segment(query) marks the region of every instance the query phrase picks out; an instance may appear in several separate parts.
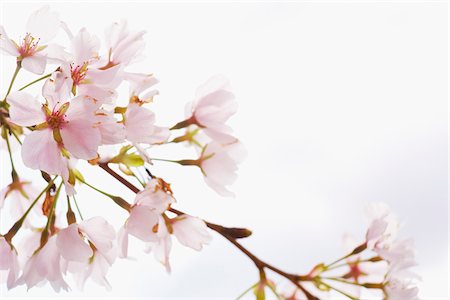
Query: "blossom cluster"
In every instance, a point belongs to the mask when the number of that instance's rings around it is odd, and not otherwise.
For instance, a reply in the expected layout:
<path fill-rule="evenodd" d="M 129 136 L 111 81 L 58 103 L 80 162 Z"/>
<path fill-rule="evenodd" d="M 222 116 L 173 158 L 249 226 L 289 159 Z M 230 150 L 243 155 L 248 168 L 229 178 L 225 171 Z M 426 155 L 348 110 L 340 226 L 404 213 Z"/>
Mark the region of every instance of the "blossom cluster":
<path fill-rule="evenodd" d="M 8 229 L 0 228 L 0 284 L 4 281 L 8 289 L 24 284 L 28 289 L 49 283 L 55 291 L 70 290 L 67 278 L 72 276 L 81 289 L 89 279 L 108 288 L 107 272 L 117 259 L 128 257 L 129 238 L 134 238 L 144 243 L 146 252 L 152 252 L 156 259 L 170 272 L 170 255 L 173 237 L 182 245 L 198 251 L 211 241 L 211 229 L 229 240 L 254 261 L 260 271 L 260 281 L 253 288 L 258 299 L 263 299 L 266 286 L 280 297 L 278 287 L 266 278 L 264 269 L 269 269 L 285 277 L 294 285 L 290 298 L 318 299 L 313 293 L 333 290 L 340 291 L 327 282 L 332 280 L 355 287 L 380 290 L 389 299 L 413 299 L 417 296 L 416 277 L 409 269 L 414 263 L 411 241 L 395 239 L 399 223 L 385 207 L 377 206 L 365 242 L 343 258 L 329 265 L 319 264 L 306 275 L 287 274 L 259 260 L 237 241 L 251 235 L 249 229 L 229 228 L 208 222 L 172 208 L 176 201 L 171 185 L 164 179 L 153 175 L 153 161 L 159 161 L 197 167 L 206 184 L 221 196 L 234 196 L 228 187 L 236 181 L 238 166 L 245 156 L 245 150 L 226 122 L 237 112 L 237 103 L 228 81 L 222 76 L 214 76 L 201 85 L 187 106 L 185 118 L 172 126 L 157 126 L 152 106 L 158 95 L 155 85 L 159 82 L 153 74 L 130 72 L 130 67 L 140 59 L 144 51 L 144 31 L 131 30 L 125 21 L 113 23 L 106 28 L 104 41 L 84 28 L 74 32 L 49 7 L 43 7 L 29 17 L 23 37 L 10 37 L 0 25 L 0 49 L 16 60 L 16 67 L 9 86 L 0 102 L 0 117 L 2 148 L 8 151 L 11 164 L 11 180 L 0 192 L 0 211 L 14 221 Z M 126 211 L 127 217 L 119 222 L 118 229 L 102 215 L 83 219 L 76 200 L 77 189 L 83 185 L 104 196 Z M 133 200 L 127 200 L 100 189 L 95 182 L 89 181 L 77 167 L 83 161 L 94 167 L 102 169 L 136 194 Z M 195 157 L 179 160 L 152 157 L 152 148 L 180 142 L 194 149 Z M 23 164 L 30 169 L 39 171 L 43 180 L 33 183 L 15 169 L 14 148 L 19 148 Z M 36 79 L 19 89 L 14 86 L 16 79 L 24 70 L 37 75 Z M 324 278 L 323 273 L 339 269 L 349 267 L 348 273 Z M 366 269 L 368 264 L 384 265 L 380 274 Z M 70 41 L 63 45 L 53 42 L 58 32 Z M 40 94 L 28 93 L 28 87 L 40 85 Z M 367 259 L 361 255 L 369 251 L 377 255 Z M 128 94 L 119 93 L 123 85 L 128 88 Z M 308 288 L 302 287 L 305 282 L 313 285 Z M 132 182 L 142 185 L 138 189 Z"/>

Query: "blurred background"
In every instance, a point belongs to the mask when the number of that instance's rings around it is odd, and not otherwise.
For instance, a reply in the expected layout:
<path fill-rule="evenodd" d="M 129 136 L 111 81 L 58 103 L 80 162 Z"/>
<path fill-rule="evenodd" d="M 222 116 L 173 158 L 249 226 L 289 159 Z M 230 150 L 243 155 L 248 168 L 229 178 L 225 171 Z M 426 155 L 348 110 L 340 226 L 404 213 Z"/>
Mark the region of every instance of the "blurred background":
<path fill-rule="evenodd" d="M 102 38 L 104 28 L 114 21 L 126 19 L 132 29 L 146 29 L 146 58 L 132 66 L 131 70 L 155 74 L 160 81 L 157 88 L 161 92 L 152 106 L 160 126 L 170 126 L 183 119 L 185 102 L 193 100 L 195 89 L 212 75 L 220 73 L 229 78 L 241 108 L 229 123 L 248 149 L 248 157 L 239 169 L 239 180 L 230 188 L 236 193 L 236 198 L 221 198 L 207 187 L 197 169 L 157 162 L 151 171 L 171 182 L 178 202 L 175 207 L 218 224 L 249 227 L 255 234 L 241 242 L 261 258 L 287 271 L 304 274 L 318 262 L 330 262 L 345 254 L 341 236 L 347 232 L 362 241 L 367 225 L 363 207 L 370 202 L 386 201 L 404 223 L 402 236 L 415 238 L 418 265 L 415 270 L 422 277 L 420 299 L 448 299 L 448 4 L 444 1 L 422 2 L 352 2 L 186 3 L 89 3 L 81 1 L 50 4 L 74 33 L 83 27 Z M 27 291 L 23 286 L 10 291 L 0 290 L 0 298 L 50 298 L 185 299 L 232 299 L 257 281 L 258 273 L 252 262 L 217 234 L 212 243 L 199 253 L 175 243 L 171 256 L 173 272 L 169 276 L 151 255 L 143 254 L 143 244 L 132 240 L 131 253 L 134 259 L 116 261 L 109 273 L 112 292 L 89 282 L 83 291 L 57 294 L 48 286 Z M 26 20 L 43 3 L 1 2 L 1 23 L 13 40 L 24 36 Z M 126 215 L 100 195 L 81 187 L 77 199 L 86 217 L 103 214 L 119 229 Z M 134 195 L 94 168 L 80 164 L 87 180 L 131 200 Z M 170 158 L 194 158 L 192 150 L 179 145 L 154 149 L 155 156 Z M 5 93 L 15 62 L 12 57 L 1 56 L 1 93 Z M 7 152 L 1 151 L 1 186 L 8 184 L 10 171 Z M 19 173 L 42 184 L 37 173 L 19 166 Z M 37 78 L 23 71 L 17 81 L 17 87 Z M 2 215 L 3 232 L 11 221 L 3 210 Z M 68 44 L 65 35 L 61 30 L 56 41 Z M 39 92 L 38 86 L 29 91 Z"/>

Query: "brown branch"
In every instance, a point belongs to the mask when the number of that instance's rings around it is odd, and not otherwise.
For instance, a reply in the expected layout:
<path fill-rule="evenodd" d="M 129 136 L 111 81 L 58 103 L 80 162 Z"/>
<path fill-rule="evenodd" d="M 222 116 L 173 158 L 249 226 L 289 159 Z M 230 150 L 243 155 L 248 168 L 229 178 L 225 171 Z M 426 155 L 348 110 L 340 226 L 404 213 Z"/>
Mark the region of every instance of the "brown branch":
<path fill-rule="evenodd" d="M 220 234 L 248 257 L 250 258 L 261 273 L 264 273 L 265 268 L 269 269 L 287 279 L 291 282 L 304 293 L 308 300 L 318 300 L 318 298 L 306 290 L 298 281 L 308 281 L 312 279 L 308 276 L 304 276 L 287 273 L 261 260 L 238 242 L 237 239 L 247 237 L 251 235 L 251 231 L 244 228 L 231 228 L 209 222 L 204 220 L 207 226 L 212 230 Z M 135 186 L 109 167 L 107 163 L 101 163 L 99 166 L 129 189 L 137 194 L 140 190 Z M 169 208 L 169 211 L 177 215 L 184 215 L 185 213 L 179 210 L 173 208 Z"/>

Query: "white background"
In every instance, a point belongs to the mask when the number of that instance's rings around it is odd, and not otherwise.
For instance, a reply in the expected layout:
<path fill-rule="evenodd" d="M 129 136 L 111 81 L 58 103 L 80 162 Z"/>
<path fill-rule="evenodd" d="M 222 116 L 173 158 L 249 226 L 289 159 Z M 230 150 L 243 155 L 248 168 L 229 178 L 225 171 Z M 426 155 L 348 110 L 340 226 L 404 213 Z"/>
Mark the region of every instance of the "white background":
<path fill-rule="evenodd" d="M 83 26 L 102 37 L 104 27 L 117 20 L 127 19 L 131 28 L 147 30 L 146 58 L 131 69 L 154 73 L 162 82 L 157 86 L 161 94 L 152 108 L 160 125 L 170 126 L 184 118 L 184 102 L 192 100 L 195 89 L 211 75 L 221 73 L 229 78 L 241 107 L 230 123 L 248 150 L 248 158 L 240 168 L 238 180 L 232 189 L 238 197 L 223 200 L 205 185 L 198 170 L 159 163 L 152 170 L 172 183 L 178 202 L 176 207 L 219 224 L 250 227 L 255 234 L 243 243 L 263 259 L 291 272 L 305 273 L 319 261 L 329 262 L 344 254 L 341 239 L 343 233 L 350 233 L 362 239 L 367 225 L 363 216 L 364 204 L 374 201 L 387 202 L 404 222 L 404 236 L 412 236 L 416 242 L 419 267 L 415 270 L 422 276 L 421 299 L 447 299 L 448 295 L 448 60 L 448 4 L 444 2 L 382 2 L 215 3 L 121 3 L 54 3 L 50 4 L 74 32 Z M 83 292 L 75 290 L 62 296 L 134 298 L 234 298 L 257 280 L 257 271 L 249 260 L 216 234 L 212 244 L 199 253 L 175 244 L 172 255 L 173 272 L 169 277 L 151 255 L 142 254 L 140 242 L 133 243 L 132 254 L 137 261 L 117 261 L 108 274 L 114 291 L 107 292 L 93 284 L 88 284 Z M 10 2 L 1 5 L 2 23 L 13 40 L 23 35 L 27 16 L 41 5 Z M 102 213 L 118 228 L 126 216 L 101 196 L 83 188 L 79 192 L 78 200 L 86 216 Z M 133 195 L 97 170 L 87 167 L 86 179 L 132 200 Z M 47 286 L 29 291 L 22 287 L 9 292 L 2 291 L 1 297 L 50 297 L 56 294 Z M 1 94 L 5 91 L 14 67 L 14 58 L 2 56 Z M 193 153 L 179 144 L 166 150 L 154 150 L 161 157 L 187 158 Z M 1 151 L 1 186 L 7 185 L 9 178 L 7 152 Z M 24 72 L 19 77 L 17 87 L 35 78 Z M 20 168 L 22 176 L 38 179 L 37 173 Z M 58 40 L 68 42 L 61 32 Z"/>

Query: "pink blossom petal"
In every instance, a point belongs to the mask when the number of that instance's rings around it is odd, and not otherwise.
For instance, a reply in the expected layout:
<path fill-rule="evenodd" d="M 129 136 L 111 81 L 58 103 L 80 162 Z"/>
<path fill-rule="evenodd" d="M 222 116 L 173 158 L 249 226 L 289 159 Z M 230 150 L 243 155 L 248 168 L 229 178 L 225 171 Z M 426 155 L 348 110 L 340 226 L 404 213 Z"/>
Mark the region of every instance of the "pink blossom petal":
<path fill-rule="evenodd" d="M 22 63 L 22 67 L 27 70 L 33 73 L 40 75 L 44 73 L 46 67 L 47 61 L 47 60 L 46 56 L 43 56 L 39 54 L 34 54 L 34 55 L 23 58 Z"/>
<path fill-rule="evenodd" d="M 16 46 L 11 40 L 8 36 L 3 26 L 0 25 L 0 49 L 9 54 L 16 57 L 20 56 L 20 54 Z"/>
<path fill-rule="evenodd" d="M 134 236 L 143 241 L 148 242 L 153 241 L 157 241 L 157 235 L 153 232 L 153 228 L 158 222 L 158 215 L 151 211 L 148 207 L 144 206 L 136 206 L 131 210 L 129 218 L 126 224 L 126 229 L 128 233 Z"/>
<path fill-rule="evenodd" d="M 83 240 L 79 233 L 77 224 L 71 224 L 66 228 L 58 232 L 56 243 L 63 258 L 69 261 L 74 261 L 83 262 L 87 261 L 93 254 L 92 250 Z"/>
<path fill-rule="evenodd" d="M 10 115 L 11 121 L 21 126 L 31 126 L 39 124 L 46 121 L 45 114 L 42 109 L 42 104 L 37 99 L 37 98 L 25 92 L 19 91 L 14 91 L 7 96 L 7 101 L 10 105 Z"/>
<path fill-rule="evenodd" d="M 31 33 L 33 37 L 40 39 L 40 43 L 45 43 L 51 39 L 55 36 L 60 26 L 60 21 L 57 13 L 50 11 L 50 7 L 47 5 L 36 11 L 29 17 L 26 27 L 27 32 Z"/>
<path fill-rule="evenodd" d="M 44 171 L 51 174 L 62 174 L 64 168 L 67 168 L 67 164 L 61 154 L 58 146 L 55 140 L 54 141 L 52 130 L 45 129 L 43 130 L 37 130 L 30 133 L 24 140 L 22 148 L 22 158 L 25 165 L 30 168 Z"/>
<path fill-rule="evenodd" d="M 186 215 L 183 215 L 178 217 L 172 225 L 174 232 L 173 232 L 176 237 L 180 243 L 195 250 L 200 251 L 204 244 L 208 244 L 212 238 L 208 231 L 207 227 L 204 221 L 198 218 Z"/>
<path fill-rule="evenodd" d="M 100 252 L 105 253 L 112 249 L 113 246 L 112 241 L 115 239 L 116 235 L 114 228 L 102 217 L 94 217 L 84 221 L 79 224 L 79 229 L 87 235 L 89 240 L 91 241 Z"/>

